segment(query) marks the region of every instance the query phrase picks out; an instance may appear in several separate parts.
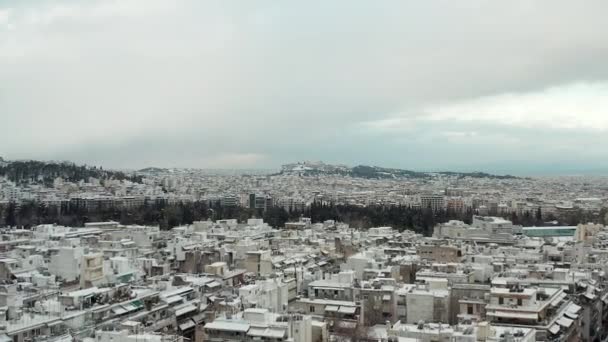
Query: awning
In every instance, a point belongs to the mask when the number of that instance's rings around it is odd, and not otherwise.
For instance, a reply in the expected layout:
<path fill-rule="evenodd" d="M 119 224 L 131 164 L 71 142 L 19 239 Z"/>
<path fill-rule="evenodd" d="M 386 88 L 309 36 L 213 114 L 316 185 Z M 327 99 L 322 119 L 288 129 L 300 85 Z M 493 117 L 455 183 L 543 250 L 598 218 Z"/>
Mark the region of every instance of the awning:
<path fill-rule="evenodd" d="M 572 325 L 573 322 L 574 321 L 565 317 L 561 317 L 555 322 L 561 326 L 568 328 Z"/>
<path fill-rule="evenodd" d="M 100 312 L 104 312 L 103 311 L 111 308 L 110 307 L 108 304 L 103 304 L 105 305 L 102 305 L 92 308 L 91 311 L 96 313 Z"/>
<path fill-rule="evenodd" d="M 189 304 L 179 308 L 179 309 L 176 310 L 175 314 L 176 316 L 180 316 L 197 310 L 198 309 L 194 306 Z"/>
<path fill-rule="evenodd" d="M 135 300 L 130 303 L 137 308 L 142 308 L 144 305 L 142 301 L 140 300 Z"/>
<path fill-rule="evenodd" d="M 127 311 L 125 312 L 129 312 L 136 311 L 138 308 L 134 305 L 129 303 L 129 304 L 122 305 L 122 307 Z"/>
<path fill-rule="evenodd" d="M 356 307 L 342 306 L 340 306 L 339 311 L 340 313 L 347 314 L 354 314 L 356 311 Z"/>
<path fill-rule="evenodd" d="M 590 300 L 595 300 L 597 296 L 593 294 L 589 293 L 587 293 L 583 295 Z"/>
<path fill-rule="evenodd" d="M 181 301 L 184 299 L 181 296 L 177 295 L 173 296 L 172 296 L 165 298 L 164 297 L 164 301 L 168 304 L 173 304 Z"/>
<path fill-rule="evenodd" d="M 535 313 L 510 312 L 504 311 L 496 311 L 494 312 L 487 312 L 487 316 L 490 316 L 506 318 L 524 319 L 531 320 L 537 320 L 539 316 Z"/>
<path fill-rule="evenodd" d="M 391 296 L 387 294 L 388 295 L 383 295 L 383 296 L 382 300 L 385 301 L 390 301 Z"/>
<path fill-rule="evenodd" d="M 251 327 L 247 333 L 250 336 L 260 337 L 264 336 L 264 333 L 266 329 L 265 327 Z"/>
<path fill-rule="evenodd" d="M 179 329 L 182 331 L 184 331 L 191 328 L 195 327 L 197 325 L 190 319 L 186 321 L 179 324 Z"/>
<path fill-rule="evenodd" d="M 328 305 L 325 307 L 325 311 L 328 312 L 337 312 L 339 310 L 339 306 L 333 305 Z"/>
<path fill-rule="evenodd" d="M 346 320 L 339 320 L 336 324 L 338 328 L 345 329 L 353 330 L 357 328 L 358 323 L 354 321 Z"/>
<path fill-rule="evenodd" d="M 563 314 L 567 317 L 574 320 L 578 318 L 578 315 L 574 313 L 567 311 Z"/>
<path fill-rule="evenodd" d="M 566 294 L 562 292 L 552 301 L 550 305 L 553 307 L 557 307 L 567 296 Z"/>
<path fill-rule="evenodd" d="M 574 303 L 572 303 L 568 306 L 567 311 L 568 312 L 575 314 L 578 314 L 580 312 L 581 308 L 582 307 Z"/>
<path fill-rule="evenodd" d="M 48 327 L 53 327 L 61 324 L 64 322 L 61 320 L 56 320 L 58 321 L 54 321 L 47 324 Z"/>
<path fill-rule="evenodd" d="M 259 327 L 251 327 L 247 333 L 248 336 L 256 337 L 260 337 L 272 339 L 280 339 L 284 338 L 286 334 L 286 330 L 281 328 L 271 327 L 273 328 Z"/>
<path fill-rule="evenodd" d="M 272 328 L 270 328 L 265 331 L 265 337 L 275 339 L 283 339 L 287 334 L 286 335 L 286 330 L 280 328 L 274 327 Z"/>
<path fill-rule="evenodd" d="M 560 330 L 560 326 L 557 324 L 552 325 L 549 329 L 548 329 L 550 333 L 554 334 L 552 335 L 556 335 L 558 334 Z"/>
<path fill-rule="evenodd" d="M 129 312 L 127 310 L 120 306 L 116 306 L 111 309 L 114 314 L 119 315 Z"/>
<path fill-rule="evenodd" d="M 216 287 L 220 287 L 222 285 L 217 281 L 213 281 L 204 285 L 207 287 L 212 288 Z"/>
<path fill-rule="evenodd" d="M 199 323 L 205 320 L 206 316 L 205 313 L 200 313 L 198 314 L 193 316 L 192 319 L 194 322 Z"/>

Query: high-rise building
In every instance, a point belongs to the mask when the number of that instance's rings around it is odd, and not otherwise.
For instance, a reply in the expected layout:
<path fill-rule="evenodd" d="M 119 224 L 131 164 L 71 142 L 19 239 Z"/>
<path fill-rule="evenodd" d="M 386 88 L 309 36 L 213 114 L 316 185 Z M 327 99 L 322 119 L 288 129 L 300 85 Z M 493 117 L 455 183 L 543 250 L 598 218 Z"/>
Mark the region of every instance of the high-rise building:
<path fill-rule="evenodd" d="M 420 195 L 420 200 L 421 208 L 425 209 L 426 208 L 430 208 L 434 211 L 437 211 L 444 208 L 444 196 L 439 194 L 422 194 L 424 195 Z"/>

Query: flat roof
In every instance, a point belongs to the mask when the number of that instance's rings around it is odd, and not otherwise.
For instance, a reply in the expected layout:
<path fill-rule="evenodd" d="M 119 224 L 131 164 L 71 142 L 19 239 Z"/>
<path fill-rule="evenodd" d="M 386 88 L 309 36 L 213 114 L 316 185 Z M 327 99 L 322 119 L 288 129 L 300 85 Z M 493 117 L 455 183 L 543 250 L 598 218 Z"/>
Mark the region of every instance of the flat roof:
<path fill-rule="evenodd" d="M 250 325 L 247 321 L 225 320 L 215 320 L 215 321 L 205 324 L 204 328 L 207 329 L 225 331 L 232 331 L 247 332 L 249 329 Z"/>

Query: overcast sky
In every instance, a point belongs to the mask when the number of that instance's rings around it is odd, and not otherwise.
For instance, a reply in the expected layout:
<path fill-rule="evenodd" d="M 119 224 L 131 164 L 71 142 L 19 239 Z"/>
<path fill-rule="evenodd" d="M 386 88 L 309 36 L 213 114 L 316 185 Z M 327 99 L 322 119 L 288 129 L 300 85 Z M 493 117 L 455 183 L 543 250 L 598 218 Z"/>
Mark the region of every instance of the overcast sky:
<path fill-rule="evenodd" d="M 522 0 L 370 1 L 343 0 L 272 1 L 140 0 L 68 1 L 0 0 L 0 156 L 10 159 L 60 159 L 119 168 L 162 166 L 221 168 L 264 168 L 305 159 L 419 169 L 487 170 L 509 172 L 608 169 L 608 1 Z"/>

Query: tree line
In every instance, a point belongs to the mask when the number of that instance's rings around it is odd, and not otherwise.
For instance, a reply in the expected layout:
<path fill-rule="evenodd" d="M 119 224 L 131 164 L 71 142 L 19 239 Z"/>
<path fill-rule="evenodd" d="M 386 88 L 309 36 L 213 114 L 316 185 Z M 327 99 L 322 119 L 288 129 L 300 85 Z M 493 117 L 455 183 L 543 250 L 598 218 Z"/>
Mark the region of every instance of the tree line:
<path fill-rule="evenodd" d="M 428 236 L 432 235 L 434 225 L 452 220 L 460 220 L 470 224 L 475 213 L 472 209 L 464 211 L 439 210 L 399 205 L 388 206 L 382 205 L 359 206 L 355 205 L 324 203 L 314 203 L 303 210 L 288 210 L 282 207 L 274 206 L 265 209 L 253 209 L 242 207 L 226 207 L 205 201 L 169 203 L 165 201 L 146 201 L 143 205 L 130 208 L 113 207 L 89 209 L 68 203 L 57 205 L 33 201 L 25 201 L 20 203 L 11 202 L 0 205 L 0 226 L 15 226 L 27 228 L 40 224 L 54 223 L 67 226 L 82 226 L 87 222 L 96 222 L 112 220 L 124 224 L 157 225 L 162 229 L 166 229 L 203 220 L 237 219 L 242 222 L 250 218 L 261 218 L 273 227 L 283 227 L 286 222 L 295 221 L 302 217 L 308 217 L 315 223 L 331 220 L 347 223 L 352 227 L 365 229 L 371 227 L 390 226 L 401 231 L 409 229 Z M 573 225 L 584 222 L 608 223 L 608 211 L 597 214 L 579 210 L 571 213 L 567 216 L 558 220 L 558 224 Z M 543 226 L 548 218 L 539 211 L 533 212 L 526 212 L 522 214 L 512 213 L 503 216 L 522 226 Z"/>

